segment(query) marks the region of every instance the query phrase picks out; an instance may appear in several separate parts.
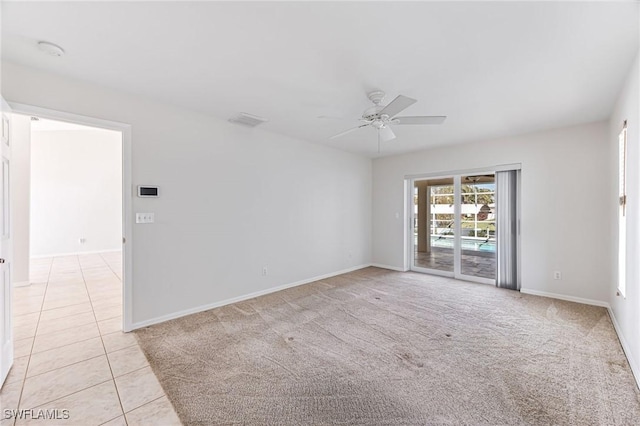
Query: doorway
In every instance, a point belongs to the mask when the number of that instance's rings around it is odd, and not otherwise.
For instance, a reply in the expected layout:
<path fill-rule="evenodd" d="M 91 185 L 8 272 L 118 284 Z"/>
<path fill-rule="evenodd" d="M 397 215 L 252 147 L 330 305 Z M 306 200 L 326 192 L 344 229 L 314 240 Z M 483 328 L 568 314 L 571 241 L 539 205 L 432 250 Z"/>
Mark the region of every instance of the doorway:
<path fill-rule="evenodd" d="M 498 220 L 501 214 L 496 183 L 497 172 L 505 176 L 505 171 L 481 170 L 471 172 L 429 177 L 417 177 L 409 180 L 410 202 L 410 270 L 495 285 L 499 275 L 499 263 L 510 262 L 508 271 L 516 271 L 516 246 L 503 242 L 501 262 L 499 257 L 500 251 L 497 237 L 499 225 Z M 511 203 L 505 203 L 503 220 L 515 221 L 517 217 L 515 210 L 511 209 Z M 517 284 L 518 280 L 507 277 L 510 287 Z M 508 224 L 506 228 L 502 225 L 504 229 L 515 229 Z"/>
<path fill-rule="evenodd" d="M 57 238 L 27 238 L 31 242 L 29 249 L 29 283 L 73 276 L 84 284 L 98 326 L 101 330 L 128 331 L 132 329 L 132 296 L 131 273 L 132 269 L 131 174 L 131 127 L 126 124 L 20 104 L 11 104 L 14 117 L 28 117 L 30 127 L 44 135 L 35 138 L 34 143 L 46 146 L 36 146 L 31 154 L 40 156 L 40 162 L 54 163 L 53 157 L 62 155 L 65 148 L 79 155 L 88 155 L 77 161 L 73 171 L 54 170 L 66 182 L 58 182 L 57 187 L 66 186 L 66 191 L 56 201 L 58 209 L 52 200 L 51 181 L 44 176 L 34 176 L 34 182 L 39 179 L 40 188 L 33 188 L 33 215 L 28 226 L 41 234 L 46 228 L 49 237 L 57 234 Z M 54 146 L 54 133 L 76 132 L 78 137 L 66 141 L 67 147 Z M 62 233 L 55 234 L 59 229 L 41 215 L 43 209 L 46 215 L 57 216 L 62 209 Z M 75 221 L 69 220 L 75 213 L 70 206 L 75 202 L 80 204 L 74 209 L 84 211 Z M 91 145 L 89 139 L 79 136 L 84 132 L 98 137 L 93 141 L 101 146 Z M 50 245 L 52 239 L 58 240 L 58 247 Z M 99 162 L 110 158 L 108 166 Z M 77 177 L 83 173 L 88 176 L 85 180 Z M 13 288 L 20 292 L 20 287 Z"/>
<path fill-rule="evenodd" d="M 30 116 L 30 222 L 29 226 L 30 286 L 47 283 L 42 309 L 63 309 L 69 306 L 82 305 L 87 309 L 91 307 L 101 329 L 106 329 L 108 319 L 112 323 L 110 329 L 120 332 L 122 325 L 122 133 L 117 131 Z M 67 308 L 69 312 L 78 312 L 78 308 Z"/>

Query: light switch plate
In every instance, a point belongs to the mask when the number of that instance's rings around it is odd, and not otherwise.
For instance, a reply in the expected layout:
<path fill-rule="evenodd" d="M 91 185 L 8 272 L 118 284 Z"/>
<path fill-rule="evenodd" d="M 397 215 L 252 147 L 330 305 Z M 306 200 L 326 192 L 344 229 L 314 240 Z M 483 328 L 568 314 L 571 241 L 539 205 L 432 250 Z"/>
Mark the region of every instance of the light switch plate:
<path fill-rule="evenodd" d="M 140 224 L 153 223 L 154 223 L 155 217 L 154 213 L 136 213 L 136 223 Z"/>

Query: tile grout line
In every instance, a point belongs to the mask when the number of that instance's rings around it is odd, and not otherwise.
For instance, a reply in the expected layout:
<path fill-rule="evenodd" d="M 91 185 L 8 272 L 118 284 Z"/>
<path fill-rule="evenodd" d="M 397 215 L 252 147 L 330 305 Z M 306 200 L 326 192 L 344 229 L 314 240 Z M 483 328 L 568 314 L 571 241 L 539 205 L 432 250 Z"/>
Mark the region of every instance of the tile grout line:
<path fill-rule="evenodd" d="M 70 393 L 48 401 L 42 403 L 35 407 L 32 408 L 35 409 L 57 401 L 84 391 L 91 388 L 102 385 L 111 381 L 112 381 L 112 379 L 108 379 L 101 382 L 76 391 Z"/>
<path fill-rule="evenodd" d="M 56 346 L 48 349 L 39 351 L 37 352 L 33 352 L 32 355 L 37 355 L 48 351 L 62 348 L 73 344 L 85 342 L 89 340 L 97 338 L 99 336 L 95 336 L 80 340 L 69 344 L 64 344 L 60 346 Z"/>
<path fill-rule="evenodd" d="M 124 408 L 122 402 L 113 371 L 111 364 L 104 341 L 102 334 L 99 328 L 97 318 L 95 315 L 95 311 L 93 307 L 93 302 L 89 294 L 89 302 L 92 308 L 92 312 L 96 321 L 96 325 L 98 326 L 98 331 L 105 355 L 109 368 L 111 375 L 111 379 L 113 383 L 121 410 L 124 419 L 126 424 L 128 425 L 125 414 Z M 80 271 L 88 294 L 88 289 L 82 266 L 79 261 Z M 100 254 L 100 257 L 104 263 L 104 259 Z"/>
<path fill-rule="evenodd" d="M 98 253 L 98 254 L 106 265 L 121 283 L 122 285 L 122 280 L 113 269 L 109 263 L 104 258 L 101 253 Z M 121 258 L 123 254 L 122 252 L 121 256 Z"/>
<path fill-rule="evenodd" d="M 97 426 L 102 426 L 115 420 L 121 417 L 124 419 L 126 425 L 126 419 L 125 414 L 122 414 L 106 421 L 106 422 L 101 423 Z"/>
<path fill-rule="evenodd" d="M 106 383 L 108 383 L 112 380 L 108 379 L 102 382 L 98 383 L 94 385 L 88 386 L 85 388 L 79 389 L 55 399 L 52 399 L 34 407 L 33 408 L 35 409 L 59 400 L 67 397 L 87 390 L 93 388 L 97 386 L 103 385 Z M 50 370 L 53 371 L 55 370 Z"/>
<path fill-rule="evenodd" d="M 58 370 L 76 365 L 80 363 L 98 358 L 102 356 L 107 356 L 106 352 L 103 354 L 97 355 L 78 361 L 59 367 L 36 374 L 32 376 L 28 376 L 25 378 L 33 378 Z M 35 355 L 40 354 L 44 352 L 42 352 L 38 353 Z M 95 337 L 91 339 L 95 339 L 98 337 Z M 58 349 L 62 348 L 63 347 L 59 347 Z M 93 386 L 88 386 L 91 387 Z"/>
<path fill-rule="evenodd" d="M 161 399 L 166 397 L 168 400 L 168 397 L 164 391 L 164 388 L 163 390 L 163 395 L 139 406 L 129 411 L 128 413 L 130 413 L 138 409 L 155 402 Z M 175 409 L 173 407 L 173 405 L 171 405 L 173 410 L 175 411 Z"/>
<path fill-rule="evenodd" d="M 116 378 L 120 378 L 122 377 L 141 370 L 146 368 L 150 368 L 150 365 L 145 365 L 145 366 L 137 368 L 133 370 L 127 372 L 118 376 L 114 376 L 114 381 Z M 154 376 L 155 378 L 155 374 L 154 372 Z M 151 372 L 153 373 L 152 369 Z"/>
<path fill-rule="evenodd" d="M 50 262 L 48 274 L 44 292 L 42 297 L 41 308 L 38 314 L 38 318 L 31 346 L 28 357 L 27 364 L 21 384 L 20 395 L 18 399 L 18 404 L 16 409 L 20 409 L 21 404 L 24 391 L 24 386 L 26 382 L 27 378 L 27 374 L 33 350 L 35 343 L 35 333 L 37 333 L 37 329 L 39 324 L 46 297 L 46 293 L 48 288 L 55 257 L 52 257 Z M 17 421 L 17 418 L 14 418 L 12 424 L 15 425 Z"/>
<path fill-rule="evenodd" d="M 81 302 L 79 303 L 75 303 L 63 306 L 57 307 L 58 308 L 43 309 L 42 312 L 47 312 L 52 311 L 58 309 L 62 309 L 67 308 L 73 306 L 77 306 L 88 302 Z"/>
<path fill-rule="evenodd" d="M 75 328 L 85 326 L 92 324 L 91 322 L 86 322 L 88 323 L 70 325 L 70 326 L 65 328 L 53 331 L 45 332 L 38 335 L 38 334 L 34 335 L 33 337 L 45 336 L 49 336 L 49 335 L 67 331 L 73 328 Z M 78 315 L 83 315 L 91 313 L 89 312 L 83 312 L 85 313 L 75 314 Z M 59 319 L 70 318 L 68 317 L 65 317 L 61 318 L 55 318 L 54 321 Z M 94 318 L 95 320 L 95 316 L 94 314 Z M 75 315 L 70 315 L 73 316 Z M 62 345 L 65 346 L 67 345 Z"/>
<path fill-rule="evenodd" d="M 52 318 L 52 320 L 56 320 L 60 319 L 60 320 L 71 317 L 72 316 L 89 313 L 91 311 L 89 310 L 85 311 L 87 312 L 80 312 L 69 314 L 54 318 Z M 88 302 L 85 302 L 73 305 L 68 305 L 63 307 L 47 310 L 41 311 L 44 312 L 49 312 L 58 309 L 62 309 L 69 308 L 69 307 L 81 305 Z"/>

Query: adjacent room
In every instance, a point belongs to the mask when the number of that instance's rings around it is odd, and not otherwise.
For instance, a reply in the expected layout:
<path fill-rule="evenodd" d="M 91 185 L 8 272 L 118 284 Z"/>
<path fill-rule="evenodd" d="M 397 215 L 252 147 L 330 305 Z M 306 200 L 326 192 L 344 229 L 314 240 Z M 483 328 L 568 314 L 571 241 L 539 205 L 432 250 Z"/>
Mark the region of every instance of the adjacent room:
<path fill-rule="evenodd" d="M 63 2 L 1 3 L 2 169 L 0 175 L 0 397 L 3 426 L 30 423 L 88 425 L 345 424 L 633 424 L 640 423 L 640 245 L 640 84 L 640 2 L 505 2 Z"/>
<path fill-rule="evenodd" d="M 12 131 L 11 186 L 13 227 L 12 280 L 16 288 L 14 311 L 30 315 L 23 318 L 23 326 L 13 336 L 25 346 L 32 342 L 40 315 L 38 310 L 61 309 L 56 319 L 65 313 L 76 314 L 84 313 L 85 320 L 93 319 L 92 309 L 97 309 L 96 317 L 102 320 L 111 319 L 111 330 L 122 331 L 122 136 L 120 132 L 20 114 L 11 114 Z"/>

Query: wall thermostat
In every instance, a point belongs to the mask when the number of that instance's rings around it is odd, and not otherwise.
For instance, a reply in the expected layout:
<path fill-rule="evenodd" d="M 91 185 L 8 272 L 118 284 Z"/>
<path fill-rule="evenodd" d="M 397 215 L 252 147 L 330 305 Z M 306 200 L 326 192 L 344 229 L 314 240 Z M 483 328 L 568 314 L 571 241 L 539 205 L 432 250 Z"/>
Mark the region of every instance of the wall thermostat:
<path fill-rule="evenodd" d="M 137 187 L 138 191 L 137 190 L 138 197 L 159 197 L 159 187 L 155 186 L 154 186 L 141 185 Z"/>

